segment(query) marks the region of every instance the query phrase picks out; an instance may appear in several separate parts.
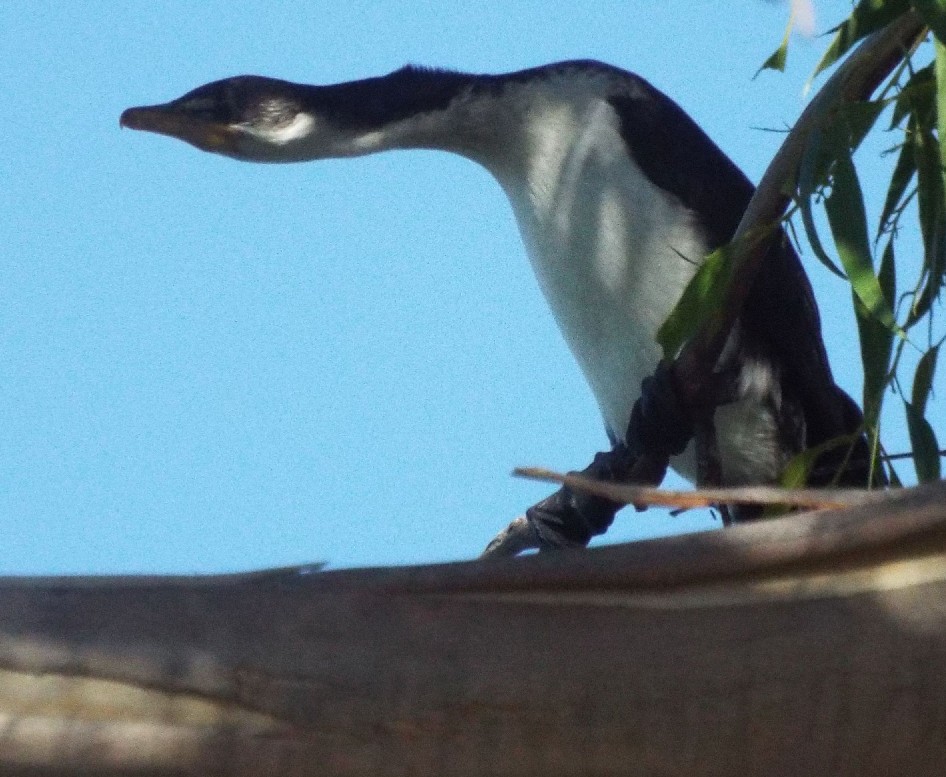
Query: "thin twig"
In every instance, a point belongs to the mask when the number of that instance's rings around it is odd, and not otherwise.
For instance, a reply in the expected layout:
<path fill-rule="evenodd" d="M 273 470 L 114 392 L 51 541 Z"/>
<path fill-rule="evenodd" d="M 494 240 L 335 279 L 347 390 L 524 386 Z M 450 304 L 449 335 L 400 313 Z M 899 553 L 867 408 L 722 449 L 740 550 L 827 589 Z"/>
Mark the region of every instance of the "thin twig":
<path fill-rule="evenodd" d="M 880 458 L 885 461 L 890 461 L 907 459 L 911 459 L 915 458 L 916 454 L 912 452 L 904 452 L 906 453 L 887 454 L 883 454 Z M 946 449 L 937 451 L 938 457 L 946 457 Z"/>
<path fill-rule="evenodd" d="M 712 488 L 683 491 L 619 484 L 595 480 L 579 474 L 565 474 L 538 467 L 521 467 L 512 471 L 515 476 L 541 481 L 557 483 L 620 503 L 628 504 L 685 508 L 707 507 L 722 504 L 771 505 L 812 509 L 834 509 L 881 501 L 890 497 L 889 492 L 854 489 L 787 489 L 763 486 L 732 488 Z"/>

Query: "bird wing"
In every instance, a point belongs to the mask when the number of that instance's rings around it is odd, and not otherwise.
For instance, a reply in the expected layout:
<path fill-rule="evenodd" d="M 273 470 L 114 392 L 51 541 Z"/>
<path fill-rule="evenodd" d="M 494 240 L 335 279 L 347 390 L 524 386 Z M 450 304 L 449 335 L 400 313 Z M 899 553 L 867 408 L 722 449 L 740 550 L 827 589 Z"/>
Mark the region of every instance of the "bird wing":
<path fill-rule="evenodd" d="M 609 99 L 619 118 L 621 134 L 635 163 L 654 184 L 678 198 L 698 219 L 713 249 L 730 242 L 755 190 L 748 178 L 676 103 L 643 80 L 635 79 L 635 88 Z M 862 417 L 856 405 L 834 382 L 822 337 L 820 318 L 811 286 L 799 258 L 784 231 L 775 240 L 748 295 L 740 319 L 744 331 L 760 342 L 777 362 L 783 374 L 783 390 L 790 390 L 804 410 L 809 447 L 837 436 L 854 432 Z"/>

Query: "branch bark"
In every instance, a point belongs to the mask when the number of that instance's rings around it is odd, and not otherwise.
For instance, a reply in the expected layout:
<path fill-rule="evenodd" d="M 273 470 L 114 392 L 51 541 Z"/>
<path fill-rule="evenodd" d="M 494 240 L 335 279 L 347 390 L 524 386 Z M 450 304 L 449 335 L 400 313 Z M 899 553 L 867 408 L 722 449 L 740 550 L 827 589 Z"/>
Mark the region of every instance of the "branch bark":
<path fill-rule="evenodd" d="M 5 579 L 0 584 L 0 769 L 3 775 L 323 775 L 406 775 L 669 775 L 937 775 L 946 757 L 946 483 L 901 492 L 888 501 L 830 513 L 812 513 L 715 532 L 567 554 L 412 568 L 318 572 L 303 568 L 222 577 Z"/>

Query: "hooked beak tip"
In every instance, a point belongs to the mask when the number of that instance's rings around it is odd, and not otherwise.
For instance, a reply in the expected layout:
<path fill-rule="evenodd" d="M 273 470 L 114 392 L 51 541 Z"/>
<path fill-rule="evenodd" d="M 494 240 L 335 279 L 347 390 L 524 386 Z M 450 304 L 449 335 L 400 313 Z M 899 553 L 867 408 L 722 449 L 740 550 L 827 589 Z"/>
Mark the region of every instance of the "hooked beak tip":
<path fill-rule="evenodd" d="M 137 119 L 140 115 L 140 109 L 136 108 L 129 108 L 122 112 L 119 119 L 119 124 L 120 128 L 127 128 L 136 129 L 140 128 L 140 124 Z"/>

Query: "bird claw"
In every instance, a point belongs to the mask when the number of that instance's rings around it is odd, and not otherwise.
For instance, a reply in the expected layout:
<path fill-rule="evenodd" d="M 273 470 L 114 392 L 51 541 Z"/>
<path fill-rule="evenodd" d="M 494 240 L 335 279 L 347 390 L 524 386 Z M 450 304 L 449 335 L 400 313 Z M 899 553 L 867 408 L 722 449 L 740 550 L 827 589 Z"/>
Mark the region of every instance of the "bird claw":
<path fill-rule="evenodd" d="M 513 520 L 508 526 L 491 540 L 481 555 L 481 559 L 492 558 L 511 557 L 527 550 L 540 548 L 541 542 L 532 524 L 526 516 L 522 515 Z"/>
<path fill-rule="evenodd" d="M 543 551 L 584 547 L 593 536 L 604 533 L 613 520 L 615 514 L 624 505 L 595 495 L 584 493 L 564 486 L 550 496 L 528 509 L 525 515 L 517 518 L 490 542 L 480 558 L 516 555 L 524 550 L 537 549 Z M 597 454 L 593 462 L 582 474 L 597 479 L 614 482 L 622 480 L 632 469 L 634 462 L 622 445 L 612 450 Z"/>

